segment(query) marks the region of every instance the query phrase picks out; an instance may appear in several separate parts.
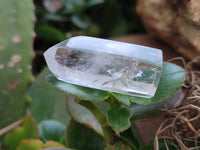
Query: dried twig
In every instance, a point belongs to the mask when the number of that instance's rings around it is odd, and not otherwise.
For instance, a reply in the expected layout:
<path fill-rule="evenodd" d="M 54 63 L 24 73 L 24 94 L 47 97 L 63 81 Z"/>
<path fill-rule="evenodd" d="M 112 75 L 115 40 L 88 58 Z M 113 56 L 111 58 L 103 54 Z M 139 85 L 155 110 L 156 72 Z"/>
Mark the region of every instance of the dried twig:
<path fill-rule="evenodd" d="M 181 86 L 187 90 L 186 95 L 181 105 L 178 107 L 171 110 L 165 109 L 167 115 L 166 116 L 166 120 L 162 123 L 161 124 L 156 133 L 155 138 L 156 142 L 154 143 L 156 148 L 158 149 L 159 147 L 158 139 L 162 139 L 164 140 L 166 149 L 169 149 L 168 144 L 172 145 L 179 150 L 199 150 L 200 148 L 200 140 L 199 142 L 200 136 L 200 70 L 198 71 L 192 71 L 181 58 L 175 58 L 168 61 L 170 61 L 180 59 L 183 61 L 183 65 L 188 72 L 187 73 L 184 84 Z M 193 143 L 192 146 L 189 144 Z M 191 63 L 190 61 L 190 65 L 191 67 Z"/>
<path fill-rule="evenodd" d="M 6 133 L 13 129 L 21 124 L 22 124 L 23 120 L 22 118 L 21 120 L 17 121 L 6 127 L 0 130 L 0 136 L 1 136 Z"/>

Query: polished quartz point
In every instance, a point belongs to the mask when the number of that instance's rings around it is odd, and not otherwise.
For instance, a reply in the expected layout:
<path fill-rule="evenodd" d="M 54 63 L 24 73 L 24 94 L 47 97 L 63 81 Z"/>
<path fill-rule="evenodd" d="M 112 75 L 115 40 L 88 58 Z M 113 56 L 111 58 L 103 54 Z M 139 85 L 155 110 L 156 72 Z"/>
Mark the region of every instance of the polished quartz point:
<path fill-rule="evenodd" d="M 44 54 L 47 64 L 52 73 L 60 80 L 70 83 L 82 86 L 103 90 L 135 96 L 149 98 L 153 97 L 155 93 L 158 86 L 162 70 L 162 51 L 158 49 L 127 43 L 84 36 L 77 36 L 64 41 L 48 49 Z"/>

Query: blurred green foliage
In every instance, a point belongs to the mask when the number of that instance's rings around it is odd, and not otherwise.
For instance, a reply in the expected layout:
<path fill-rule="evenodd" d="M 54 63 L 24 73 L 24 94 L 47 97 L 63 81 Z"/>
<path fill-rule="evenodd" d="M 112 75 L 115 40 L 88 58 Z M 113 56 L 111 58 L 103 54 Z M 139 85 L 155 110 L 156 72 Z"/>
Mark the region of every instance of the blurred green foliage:
<path fill-rule="evenodd" d="M 109 38 L 134 33 L 141 33 L 145 32 L 144 28 L 142 24 L 136 11 L 136 0 L 41 0 L 34 0 L 35 6 L 36 21 L 35 28 L 36 36 L 34 44 L 34 49 L 37 50 L 36 55 L 33 66 L 34 73 L 40 72 L 42 67 L 45 63 L 42 55 L 41 57 L 42 52 L 51 46 L 57 43 L 73 36 L 80 35 L 85 35 L 98 37 Z"/>
<path fill-rule="evenodd" d="M 36 8 L 35 10 L 37 19 L 35 27 L 36 31 L 36 38 L 35 47 L 40 48 L 47 48 L 48 44 L 53 44 L 63 40 L 72 36 L 83 34 L 85 35 L 103 37 L 110 37 L 119 36 L 130 33 L 137 32 L 144 32 L 144 29 L 135 10 L 136 0 L 42 0 L 44 1 L 35 0 L 35 4 Z M 38 44 L 41 40 L 46 42 L 44 44 Z"/>

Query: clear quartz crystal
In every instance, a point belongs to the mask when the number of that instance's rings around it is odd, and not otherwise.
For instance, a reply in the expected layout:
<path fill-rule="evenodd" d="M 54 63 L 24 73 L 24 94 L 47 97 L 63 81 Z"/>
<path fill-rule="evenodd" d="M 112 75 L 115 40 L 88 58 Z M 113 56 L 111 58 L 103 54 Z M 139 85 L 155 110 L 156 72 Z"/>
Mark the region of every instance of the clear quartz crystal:
<path fill-rule="evenodd" d="M 96 38 L 84 36 L 77 36 L 64 41 L 48 49 L 44 54 L 47 64 L 52 73 L 60 80 L 74 84 L 92 88 L 135 96 L 149 98 L 153 97 L 155 93 L 158 86 L 162 70 L 162 51 L 158 49 L 143 46 L 115 41 Z"/>

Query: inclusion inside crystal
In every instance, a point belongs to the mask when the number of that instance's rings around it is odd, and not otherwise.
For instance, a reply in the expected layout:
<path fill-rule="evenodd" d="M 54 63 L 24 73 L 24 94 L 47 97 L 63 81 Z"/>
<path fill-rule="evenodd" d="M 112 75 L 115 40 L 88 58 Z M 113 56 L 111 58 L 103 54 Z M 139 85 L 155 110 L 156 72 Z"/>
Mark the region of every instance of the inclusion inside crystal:
<path fill-rule="evenodd" d="M 119 93 L 135 96 L 151 98 L 155 94 L 159 81 L 161 75 L 162 67 L 162 52 L 159 50 L 151 48 L 143 47 L 136 45 L 126 43 L 124 44 L 128 44 L 128 48 L 126 50 L 126 45 L 123 47 L 124 43 L 114 41 L 81 36 L 76 39 L 76 37 L 65 41 L 56 45 L 52 47 L 44 54 L 49 68 L 55 76 L 59 79 L 70 83 L 88 87 L 93 88 Z M 155 59 L 153 60 L 150 59 L 151 55 Z M 147 54 L 150 50 L 151 54 Z"/>

